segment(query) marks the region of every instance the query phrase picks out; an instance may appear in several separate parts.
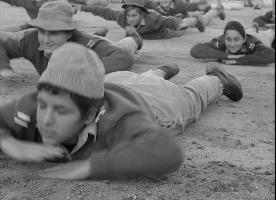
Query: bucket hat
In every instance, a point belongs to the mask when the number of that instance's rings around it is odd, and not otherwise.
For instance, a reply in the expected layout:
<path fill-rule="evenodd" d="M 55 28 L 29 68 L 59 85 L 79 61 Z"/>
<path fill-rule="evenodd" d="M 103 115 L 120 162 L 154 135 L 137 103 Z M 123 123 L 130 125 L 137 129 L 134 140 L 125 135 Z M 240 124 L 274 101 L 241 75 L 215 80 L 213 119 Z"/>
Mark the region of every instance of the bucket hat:
<path fill-rule="evenodd" d="M 32 20 L 28 22 L 29 25 L 33 27 L 41 28 L 45 30 L 53 31 L 66 30 L 72 30 L 76 29 L 79 25 L 78 21 L 73 20 L 73 14 L 74 16 L 72 5 L 66 1 L 62 0 L 57 0 L 59 1 L 54 1 L 48 2 L 42 5 L 39 10 L 37 18 Z"/>
<path fill-rule="evenodd" d="M 124 9 L 128 6 L 135 6 L 141 8 L 144 12 L 148 13 L 148 11 L 145 7 L 145 1 L 143 0 L 124 0 L 122 6 L 123 10 Z"/>

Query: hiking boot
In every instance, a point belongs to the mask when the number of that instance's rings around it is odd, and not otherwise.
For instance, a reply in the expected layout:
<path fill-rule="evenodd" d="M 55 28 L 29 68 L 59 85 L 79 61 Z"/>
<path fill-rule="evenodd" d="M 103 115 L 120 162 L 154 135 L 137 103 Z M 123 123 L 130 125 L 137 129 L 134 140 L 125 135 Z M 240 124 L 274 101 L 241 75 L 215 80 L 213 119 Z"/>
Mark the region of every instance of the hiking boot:
<path fill-rule="evenodd" d="M 175 64 L 170 64 L 172 65 L 166 64 L 167 65 L 162 65 L 159 67 L 155 69 L 159 69 L 165 72 L 164 79 L 167 80 L 171 79 L 173 77 L 178 74 L 180 70 L 178 66 Z"/>
<path fill-rule="evenodd" d="M 207 65 L 206 70 L 206 74 L 211 76 L 215 76 L 218 77 L 223 86 L 223 94 L 231 100 L 236 102 L 242 99 L 243 95 L 243 93 L 241 85 L 237 79 L 233 76 L 227 72 L 226 73 L 225 69 L 217 65 Z"/>
<path fill-rule="evenodd" d="M 143 44 L 143 40 L 139 33 L 137 31 L 135 27 L 128 26 L 125 28 L 126 36 L 127 37 L 132 37 L 135 41 L 137 45 L 137 50 L 140 50 L 142 48 Z"/>
<path fill-rule="evenodd" d="M 200 32 L 204 32 L 205 31 L 205 27 L 203 17 L 201 15 L 197 15 L 195 16 L 196 20 L 196 24 L 195 26 Z"/>
<path fill-rule="evenodd" d="M 104 27 L 101 27 L 97 28 L 97 29 L 94 33 L 94 35 L 101 36 L 101 37 L 105 37 L 106 36 L 108 32 L 108 28 Z"/>
<path fill-rule="evenodd" d="M 216 7 L 218 17 L 222 20 L 225 20 L 226 15 L 225 12 L 224 8 L 222 4 L 218 4 Z"/>

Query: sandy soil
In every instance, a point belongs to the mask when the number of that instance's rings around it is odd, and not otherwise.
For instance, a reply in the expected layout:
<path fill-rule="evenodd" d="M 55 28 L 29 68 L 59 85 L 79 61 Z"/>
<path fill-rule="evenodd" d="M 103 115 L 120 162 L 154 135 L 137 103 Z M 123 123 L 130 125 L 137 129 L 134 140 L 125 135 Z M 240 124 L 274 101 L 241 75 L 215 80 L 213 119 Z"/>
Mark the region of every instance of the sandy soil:
<path fill-rule="evenodd" d="M 275 117 L 274 109 L 275 105 L 274 99 L 275 91 L 274 85 L 275 77 L 275 64 L 266 67 L 236 66 L 225 66 L 225 68 L 240 80 L 244 90 L 244 99 L 237 103 L 231 102 L 225 98 L 210 107 L 197 122 L 193 124 L 183 133 L 177 136 L 177 140 L 181 143 L 186 156 L 183 164 L 177 172 L 160 178 L 146 177 L 133 177 L 124 179 L 108 180 L 69 181 L 46 179 L 41 178 L 37 175 L 38 169 L 44 169 L 52 164 L 46 163 L 37 164 L 13 161 L 0 152 L 0 200 L 62 200 L 66 199 L 77 200 L 162 200 L 207 199 L 274 199 L 275 192 L 274 188 L 275 184 L 275 137 L 274 133 Z M 181 68 L 181 73 L 171 80 L 178 84 L 183 84 L 191 79 L 204 74 L 205 62 L 194 60 L 189 54 L 189 50 L 195 42 L 207 41 L 211 38 L 219 35 L 222 31 L 225 22 L 215 18 L 207 29 L 205 33 L 200 33 L 195 29 L 189 30 L 186 36 L 169 40 L 157 41 L 146 41 L 137 64 L 132 69 L 136 72 L 143 72 L 161 63 L 177 63 Z M 31 64 L 23 59 L 12 60 L 12 66 L 22 77 L 14 80 L 0 80 L 0 103 L 27 93 L 34 90 L 38 76 Z M 109 30 L 107 37 L 114 41 L 123 38 L 123 30 L 114 23 L 105 21 L 90 14 L 81 12 L 75 17 L 85 21 L 84 26 L 96 26 L 105 23 Z M 23 9 L 8 6 L 0 3 L 0 26 L 24 21 L 29 19 Z M 240 11 L 227 11 L 227 20 L 234 19 L 239 19 L 249 26 L 254 16 L 264 13 L 267 9 L 257 10 L 247 8 Z M 111 8 L 119 6 L 112 3 Z"/>

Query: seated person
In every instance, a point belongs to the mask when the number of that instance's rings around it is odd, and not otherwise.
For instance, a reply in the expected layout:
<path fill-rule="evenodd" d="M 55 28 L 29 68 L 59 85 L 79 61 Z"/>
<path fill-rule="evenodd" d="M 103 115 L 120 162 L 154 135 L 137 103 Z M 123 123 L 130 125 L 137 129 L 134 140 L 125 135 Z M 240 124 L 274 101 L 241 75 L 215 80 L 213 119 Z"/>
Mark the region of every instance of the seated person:
<path fill-rule="evenodd" d="M 184 127 L 197 120 L 202 112 L 207 109 L 207 105 L 216 101 L 224 94 L 233 101 L 240 101 L 243 95 L 241 86 L 237 79 L 218 66 L 211 65 L 206 69 L 207 75 L 193 80 L 180 87 L 165 79 L 171 78 L 175 73 L 171 73 L 170 68 L 165 66 L 140 74 L 129 72 L 115 72 L 105 76 L 103 64 L 93 51 L 81 45 L 74 43 L 66 43 L 54 52 L 50 59 L 48 66 L 39 79 L 37 92 L 24 96 L 20 99 L 0 105 L 0 149 L 10 157 L 22 161 L 61 161 L 66 162 L 40 172 L 41 177 L 77 180 L 91 178 L 100 178 L 139 175 L 163 175 L 177 170 L 183 162 L 183 153 L 173 136 L 182 131 Z"/>
<path fill-rule="evenodd" d="M 203 17 L 199 16 L 183 19 L 172 17 L 167 17 L 161 15 L 155 11 L 146 9 L 144 5 L 144 1 L 138 0 L 125 0 L 122 6 L 124 10 L 122 11 L 113 10 L 109 8 L 98 7 L 94 6 L 93 7 L 85 6 L 80 6 L 79 8 L 81 11 L 90 12 L 94 15 L 102 17 L 107 20 L 116 21 L 120 26 L 124 28 L 128 26 L 133 26 L 143 39 L 162 39 L 183 36 L 186 32 L 187 27 L 197 27 L 202 33 L 205 29 Z"/>
<path fill-rule="evenodd" d="M 106 73 L 108 73 L 119 70 L 128 70 L 134 65 L 134 59 L 130 53 L 121 47 L 110 42 L 104 38 L 79 31 L 77 21 L 73 20 L 73 15 L 72 6 L 66 1 L 52 1 L 46 3 L 41 7 L 37 18 L 28 22 L 28 25 L 35 28 L 17 32 L 10 32 L 0 31 L 0 77 L 2 76 L 8 78 L 17 75 L 11 68 L 9 60 L 12 58 L 16 58 L 23 57 L 29 60 L 34 66 L 40 75 L 46 68 L 50 56 L 54 50 L 63 44 L 68 41 L 76 42 L 94 50 L 98 55 L 104 64 Z M 128 40 L 132 40 L 134 44 L 135 41 L 130 34 Z"/>
<path fill-rule="evenodd" d="M 250 34 L 246 34 L 245 30 L 243 26 L 240 22 L 236 21 L 229 21 L 225 27 L 223 35 L 213 39 L 207 43 L 201 43 L 197 44 L 191 49 L 190 53 L 194 58 L 205 59 L 213 59 L 222 62 L 226 64 L 241 65 L 263 65 L 275 62 L 275 53 L 273 49 L 265 46 L 262 42 L 258 40 Z"/>

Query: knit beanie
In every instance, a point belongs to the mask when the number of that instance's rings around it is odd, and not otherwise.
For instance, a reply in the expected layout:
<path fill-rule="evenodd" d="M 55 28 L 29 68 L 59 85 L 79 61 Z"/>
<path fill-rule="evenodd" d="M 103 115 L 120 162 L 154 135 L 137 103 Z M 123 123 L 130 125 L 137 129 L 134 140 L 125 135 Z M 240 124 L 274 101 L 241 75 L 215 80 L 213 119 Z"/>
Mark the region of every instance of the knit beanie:
<path fill-rule="evenodd" d="M 86 47 L 76 43 L 68 42 L 63 45 L 53 52 L 46 69 L 42 74 L 39 80 L 39 83 L 47 83 L 57 87 L 59 87 L 84 97 L 98 99 L 104 97 L 104 78 L 105 72 L 103 64 L 95 52 L 91 50 Z"/>
<path fill-rule="evenodd" d="M 236 21 L 229 21 L 226 25 L 224 29 L 224 34 L 225 34 L 227 30 L 235 30 L 241 34 L 244 39 L 246 34 L 245 31 L 245 30 L 243 26 L 240 22 Z"/>

